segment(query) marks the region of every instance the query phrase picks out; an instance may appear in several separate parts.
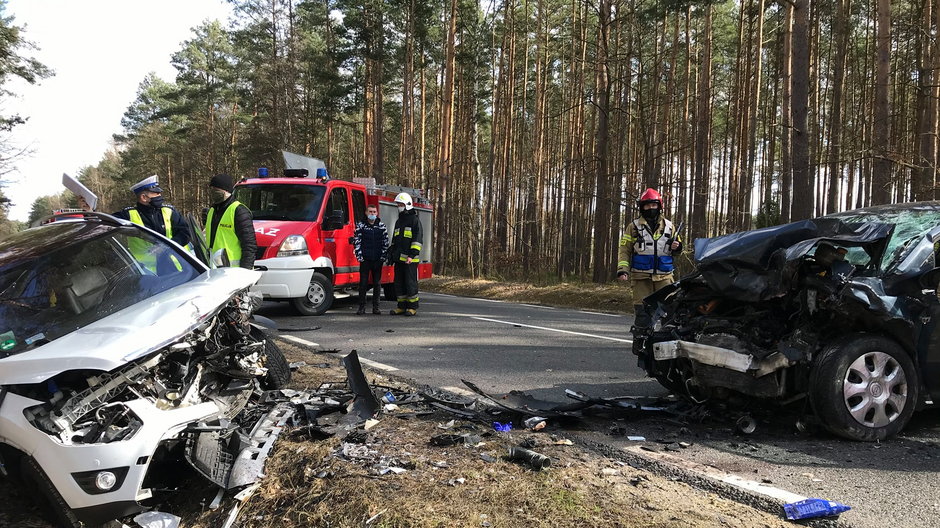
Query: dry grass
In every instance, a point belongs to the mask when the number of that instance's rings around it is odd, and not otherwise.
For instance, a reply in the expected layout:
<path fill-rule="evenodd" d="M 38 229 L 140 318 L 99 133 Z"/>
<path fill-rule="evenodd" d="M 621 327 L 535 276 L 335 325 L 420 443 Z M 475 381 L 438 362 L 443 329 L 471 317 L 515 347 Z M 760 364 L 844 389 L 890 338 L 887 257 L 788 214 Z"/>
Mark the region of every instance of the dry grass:
<path fill-rule="evenodd" d="M 545 286 L 539 286 L 523 283 L 503 282 L 481 279 L 436 276 L 421 281 L 421 288 L 428 291 L 458 295 L 496 299 L 560 307 L 566 307 L 610 312 L 629 313 L 633 312 L 632 295 L 628 281 L 615 281 L 604 284 L 567 282 Z"/>
<path fill-rule="evenodd" d="M 373 462 L 351 461 L 334 454 L 343 439 L 315 440 L 281 438 L 267 467 L 268 476 L 240 514 L 238 525 L 245 528 L 274 526 L 387 527 L 539 527 L 576 526 L 683 527 L 687 526 L 780 527 L 788 525 L 776 517 L 622 464 L 574 446 L 555 445 L 548 433 L 489 433 L 483 425 L 463 423 L 467 427 L 476 427 L 483 440 L 483 445 L 438 447 L 428 443 L 431 436 L 446 432 L 437 426 L 451 417 L 443 415 L 405 419 L 388 414 L 368 433 L 367 446 L 379 457 L 397 460 L 397 465 L 409 468 L 404 474 L 379 476 Z M 539 473 L 503 458 L 505 452 L 527 436 L 539 442 L 534 449 L 552 458 L 552 468 Z M 344 374 L 338 366 L 325 369 L 306 367 L 297 372 L 293 383 L 299 388 L 316 386 L 320 381 L 341 379 Z M 227 511 L 227 507 L 214 513 L 196 512 L 186 516 L 186 526 L 217 527 Z M 293 361 L 336 363 L 336 356 L 314 355 L 287 346 L 286 354 Z M 486 453 L 497 460 L 488 462 L 479 456 Z M 564 437 L 564 431 L 556 430 L 558 437 Z M 373 383 L 375 375 L 366 373 Z M 318 478 L 324 471 L 330 476 Z"/>

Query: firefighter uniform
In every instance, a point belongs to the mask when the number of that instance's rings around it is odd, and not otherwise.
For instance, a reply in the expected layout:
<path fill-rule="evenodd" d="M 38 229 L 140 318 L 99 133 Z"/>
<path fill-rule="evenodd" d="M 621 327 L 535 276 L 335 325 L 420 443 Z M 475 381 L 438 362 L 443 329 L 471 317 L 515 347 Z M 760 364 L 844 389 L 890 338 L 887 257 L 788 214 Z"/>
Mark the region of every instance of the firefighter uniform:
<path fill-rule="evenodd" d="M 398 303 L 396 309 L 392 310 L 392 315 L 415 315 L 419 305 L 418 284 L 418 267 L 419 257 L 422 246 L 422 227 L 416 210 L 412 208 L 401 211 L 394 227 L 392 240 L 389 252 L 389 262 L 394 265 L 394 286 Z"/>
<path fill-rule="evenodd" d="M 681 242 L 671 221 L 658 217 L 658 225 L 651 227 L 643 217 L 633 221 L 625 234 L 620 239 L 617 275 L 629 273 L 633 294 L 634 305 L 641 305 L 644 298 L 674 282 L 673 254 L 681 251 L 681 246 L 674 251 L 669 248 L 673 240 Z"/>

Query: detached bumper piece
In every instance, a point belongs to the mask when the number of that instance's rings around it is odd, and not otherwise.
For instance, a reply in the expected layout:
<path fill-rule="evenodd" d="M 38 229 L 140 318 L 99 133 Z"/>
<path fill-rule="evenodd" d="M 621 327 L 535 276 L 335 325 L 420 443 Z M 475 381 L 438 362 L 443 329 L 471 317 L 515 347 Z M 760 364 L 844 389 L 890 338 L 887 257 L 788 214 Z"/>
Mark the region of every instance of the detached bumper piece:
<path fill-rule="evenodd" d="M 276 405 L 254 425 L 250 433 L 245 433 L 244 429 L 208 426 L 196 426 L 186 433 L 185 453 L 187 461 L 205 478 L 225 489 L 232 489 L 251 484 L 263 477 L 264 464 L 284 426 L 294 413 L 294 406 L 286 401 Z"/>
<path fill-rule="evenodd" d="M 771 398 L 781 396 L 784 388 L 783 383 L 784 368 L 790 366 L 790 362 L 781 352 L 774 352 L 764 357 L 760 357 L 726 348 L 680 340 L 653 343 L 653 357 L 660 362 L 683 358 L 691 361 L 695 380 L 699 385 L 707 387 L 722 387 L 756 397 Z"/>

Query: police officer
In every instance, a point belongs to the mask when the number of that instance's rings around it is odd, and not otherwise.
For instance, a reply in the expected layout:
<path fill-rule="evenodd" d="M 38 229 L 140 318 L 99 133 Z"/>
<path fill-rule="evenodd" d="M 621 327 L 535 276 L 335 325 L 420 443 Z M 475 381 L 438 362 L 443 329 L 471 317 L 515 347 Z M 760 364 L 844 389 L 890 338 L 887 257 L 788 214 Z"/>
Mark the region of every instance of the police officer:
<path fill-rule="evenodd" d="M 211 200 L 213 204 L 208 210 L 205 225 L 205 237 L 211 253 L 224 249 L 232 267 L 237 266 L 252 270 L 257 250 L 257 245 L 251 211 L 235 199 L 232 193 L 234 189 L 234 179 L 228 174 L 219 174 L 212 177 L 209 183 Z"/>
<path fill-rule="evenodd" d="M 619 280 L 630 280 L 631 282 L 637 326 L 645 326 L 648 322 L 648 316 L 643 308 L 643 299 L 664 287 L 674 282 L 673 269 L 673 255 L 682 252 L 682 242 L 671 221 L 662 217 L 663 202 L 660 194 L 654 189 L 648 188 L 637 201 L 641 217 L 634 220 L 620 240 L 617 274 Z"/>
<path fill-rule="evenodd" d="M 153 175 L 134 184 L 130 189 L 137 195 L 137 204 L 123 209 L 113 214 L 113 216 L 144 226 L 166 236 L 181 246 L 186 246 L 190 241 L 189 225 L 178 211 L 164 202 L 162 189 L 159 185 L 157 176 Z"/>
<path fill-rule="evenodd" d="M 422 248 L 422 227 L 416 211 L 413 207 L 412 197 L 407 193 L 403 192 L 396 196 L 395 201 L 399 211 L 399 215 L 396 221 L 388 259 L 390 264 L 394 264 L 394 286 L 396 293 L 398 306 L 389 313 L 397 315 L 415 316 L 417 311 L 419 300 L 417 271 L 420 252 Z"/>

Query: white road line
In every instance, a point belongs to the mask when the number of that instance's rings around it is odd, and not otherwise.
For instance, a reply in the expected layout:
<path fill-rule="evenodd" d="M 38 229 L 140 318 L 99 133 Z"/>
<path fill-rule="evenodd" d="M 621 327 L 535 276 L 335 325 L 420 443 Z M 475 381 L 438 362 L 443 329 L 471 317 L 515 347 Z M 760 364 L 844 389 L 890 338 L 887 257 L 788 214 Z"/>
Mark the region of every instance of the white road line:
<path fill-rule="evenodd" d="M 496 303 L 503 303 L 506 301 L 495 299 L 474 298 L 471 297 L 470 299 L 487 302 Z"/>
<path fill-rule="evenodd" d="M 360 363 L 373 368 L 390 372 L 398 371 L 399 369 L 395 367 L 360 357 Z"/>
<path fill-rule="evenodd" d="M 650 452 L 642 450 L 639 446 L 624 448 L 642 457 L 667 463 L 706 477 L 787 503 L 800 501 L 807 498 L 798 494 L 751 480 L 746 479 L 724 471 L 676 456 L 660 452 Z"/>
<path fill-rule="evenodd" d="M 556 332 L 568 334 L 595 338 L 625 343 L 632 343 L 632 340 L 611 337 L 592 334 L 571 331 L 532 325 L 481 317 L 471 317 L 471 318 L 484 321 L 536 329 Z"/>
<path fill-rule="evenodd" d="M 316 348 L 320 346 L 319 344 L 291 335 L 280 335 L 279 337 L 282 339 L 311 347 Z"/>
<path fill-rule="evenodd" d="M 442 390 L 457 394 L 464 396 L 475 398 L 479 397 L 479 395 L 467 389 L 459 387 L 449 386 L 451 387 L 441 387 Z"/>
<path fill-rule="evenodd" d="M 578 312 L 591 315 L 595 315 L 611 317 L 621 317 L 623 316 L 617 314 L 601 313 L 603 312 L 587 311 L 583 310 Z"/>
<path fill-rule="evenodd" d="M 431 293 L 426 293 L 421 295 L 437 296 L 453 298 L 457 298 L 459 296 L 449 294 L 430 292 Z"/>
<path fill-rule="evenodd" d="M 554 307 L 539 305 L 530 304 L 524 303 L 517 303 L 521 306 L 544 309 L 554 309 Z"/>

